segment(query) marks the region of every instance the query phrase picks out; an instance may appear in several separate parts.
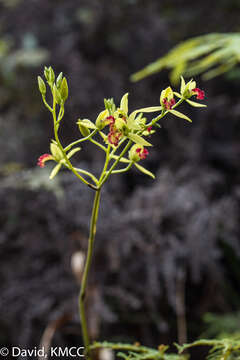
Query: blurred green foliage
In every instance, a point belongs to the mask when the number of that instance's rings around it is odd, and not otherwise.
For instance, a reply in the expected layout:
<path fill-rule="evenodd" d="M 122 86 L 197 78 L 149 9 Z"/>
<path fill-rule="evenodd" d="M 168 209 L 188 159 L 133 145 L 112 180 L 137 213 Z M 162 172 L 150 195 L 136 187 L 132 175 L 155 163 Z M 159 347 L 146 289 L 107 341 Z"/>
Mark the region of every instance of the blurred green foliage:
<path fill-rule="evenodd" d="M 47 60 L 49 55 L 48 51 L 38 46 L 38 41 L 32 33 L 26 33 L 20 45 L 16 50 L 15 45 L 11 38 L 7 37 L 0 39 L 0 74 L 4 80 L 13 79 L 15 75 L 15 71 L 20 68 L 28 67 L 33 67 L 41 65 L 45 61 Z"/>
<path fill-rule="evenodd" d="M 166 352 L 169 347 L 165 345 L 159 345 L 158 349 L 155 349 L 140 345 L 139 343 L 132 344 L 118 343 L 112 343 L 106 341 L 102 342 L 96 342 L 91 345 L 91 350 L 102 348 L 113 349 L 111 350 L 118 351 L 117 356 L 126 360 L 143 360 L 147 359 L 160 360 L 186 360 L 188 356 L 184 355 L 180 355 L 172 353 L 168 354 Z"/>
<path fill-rule="evenodd" d="M 235 313 L 220 314 L 206 313 L 203 318 L 203 320 L 205 323 L 207 328 L 201 336 L 202 337 L 212 338 L 214 337 L 219 338 L 232 337 L 236 337 L 240 338 L 240 332 L 239 328 L 240 320 L 240 311 Z"/>
<path fill-rule="evenodd" d="M 209 360 L 228 360 L 239 359 L 240 355 L 240 338 L 232 337 L 233 338 L 230 337 L 219 340 L 215 339 L 212 340 L 202 339 L 192 342 L 194 343 L 180 345 L 176 345 L 180 354 L 193 347 L 199 346 L 210 347 L 207 358 Z"/>
<path fill-rule="evenodd" d="M 187 77 L 199 74 L 202 74 L 203 79 L 207 80 L 229 71 L 240 62 L 240 33 L 230 33 L 226 34 L 214 33 L 192 38 L 183 42 L 173 48 L 170 52 L 131 76 L 131 81 L 138 81 L 148 76 L 161 71 L 166 68 L 171 70 L 170 75 L 171 82 L 175 84 L 179 82 L 181 74 Z"/>

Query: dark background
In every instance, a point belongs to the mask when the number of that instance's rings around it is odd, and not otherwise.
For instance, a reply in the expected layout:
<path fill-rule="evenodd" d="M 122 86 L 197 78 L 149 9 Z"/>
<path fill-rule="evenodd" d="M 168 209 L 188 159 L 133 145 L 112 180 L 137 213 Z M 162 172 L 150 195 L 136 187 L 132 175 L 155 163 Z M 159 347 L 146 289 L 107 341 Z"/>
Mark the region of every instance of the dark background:
<path fill-rule="evenodd" d="M 57 320 L 54 344 L 70 346 L 82 343 L 77 308 L 78 282 L 72 271 L 71 259 L 74 252 L 86 252 L 88 228 L 93 192 L 80 184 L 70 173 L 62 171 L 53 183 L 48 180 L 50 168 L 39 169 L 35 166 L 39 156 L 49 151 L 49 142 L 53 135 L 50 115 L 42 104 L 36 81 L 37 75 L 42 74 L 44 65 L 52 65 L 56 72 L 64 71 L 68 79 L 70 96 L 66 106 L 66 114 L 61 134 L 65 144 L 79 136 L 76 124 L 77 117 L 94 119 L 103 107 L 103 97 L 114 97 L 117 103 L 126 91 L 130 91 L 130 108 L 157 105 L 160 93 L 169 83 L 167 71 L 134 84 L 128 80 L 131 74 L 167 52 L 177 43 L 190 37 L 212 32 L 239 32 L 240 0 L 202 1 L 127 0 L 49 1 L 0 0 L 0 7 L 0 299 L 0 344 L 7 346 L 37 347 L 47 326 Z M 205 90 L 208 109 L 194 109 L 184 105 L 181 110 L 193 118 L 192 125 L 179 118 L 167 118 L 162 124 L 162 128 L 152 139 L 154 145 L 144 165 L 157 174 L 155 182 L 134 170 L 123 176 L 112 177 L 111 183 L 106 184 L 102 200 L 93 266 L 91 274 L 88 318 L 93 338 L 103 340 L 139 342 L 153 346 L 179 340 L 186 319 L 189 340 L 196 338 L 206 328 L 201 319 L 208 312 L 223 314 L 237 312 L 240 302 L 239 184 L 240 126 L 240 78 L 223 76 L 207 82 L 197 78 L 199 87 Z M 93 146 L 86 146 L 77 158 L 80 166 L 95 171 L 101 168 L 102 156 Z"/>

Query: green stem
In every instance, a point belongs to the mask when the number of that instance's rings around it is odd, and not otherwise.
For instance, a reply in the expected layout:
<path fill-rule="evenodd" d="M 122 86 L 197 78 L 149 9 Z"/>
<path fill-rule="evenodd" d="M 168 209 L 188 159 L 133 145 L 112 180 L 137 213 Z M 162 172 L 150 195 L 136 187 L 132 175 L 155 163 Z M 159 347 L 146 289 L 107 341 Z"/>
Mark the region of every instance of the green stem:
<path fill-rule="evenodd" d="M 80 143 L 90 139 L 97 133 L 97 129 L 96 129 L 93 131 L 87 136 L 83 138 L 77 140 L 73 142 L 64 149 L 66 151 L 70 150 L 72 147 Z"/>
<path fill-rule="evenodd" d="M 67 164 L 70 170 L 84 183 L 95 190 L 96 190 L 96 186 L 90 183 L 79 174 L 74 168 L 68 158 L 60 141 L 58 134 L 58 123 L 57 123 L 59 119 L 56 118 L 56 101 L 54 97 L 53 101 L 53 105 L 52 114 L 54 122 L 54 131 L 55 139 L 57 143 L 60 150 L 62 151 L 63 157 Z"/>
<path fill-rule="evenodd" d="M 153 125 L 159 121 L 161 119 L 167 114 L 171 111 L 168 110 L 166 111 L 162 111 L 160 115 L 153 119 L 152 120 L 149 124 L 146 125 L 146 128 Z M 180 105 L 184 100 L 182 97 L 172 108 L 173 109 L 174 109 Z"/>
<path fill-rule="evenodd" d="M 111 174 L 112 172 L 121 160 L 121 159 L 124 155 L 131 145 L 132 144 L 132 140 L 129 140 L 127 144 L 122 151 L 115 162 L 113 164 L 103 179 L 100 179 L 99 184 L 100 182 L 99 187 L 100 187 L 105 183 Z M 112 156 L 112 154 L 109 155 Z"/>
<path fill-rule="evenodd" d="M 90 360 L 89 349 L 90 341 L 88 331 L 87 322 L 84 303 L 85 303 L 86 288 L 87 284 L 88 276 L 92 259 L 94 242 L 96 231 L 96 226 L 98 217 L 100 198 L 101 193 L 101 189 L 98 189 L 95 194 L 94 202 L 92 212 L 90 227 L 90 233 L 88 243 L 88 248 L 86 261 L 85 263 L 80 292 L 79 297 L 79 309 L 82 331 L 84 346 L 87 360 Z"/>
<path fill-rule="evenodd" d="M 132 167 L 133 163 L 134 162 L 130 162 L 127 167 L 121 169 L 115 170 L 112 171 L 112 174 L 122 173 L 126 172 Z M 108 172 L 107 173 L 108 175 Z"/>
<path fill-rule="evenodd" d="M 89 177 L 95 182 L 96 186 L 98 185 L 98 180 L 94 175 L 87 171 L 79 168 L 74 167 L 74 169 L 78 172 L 83 174 Z"/>
<path fill-rule="evenodd" d="M 100 148 L 105 152 L 107 152 L 107 148 L 98 142 L 92 139 L 92 138 L 88 139 L 94 144 Z"/>

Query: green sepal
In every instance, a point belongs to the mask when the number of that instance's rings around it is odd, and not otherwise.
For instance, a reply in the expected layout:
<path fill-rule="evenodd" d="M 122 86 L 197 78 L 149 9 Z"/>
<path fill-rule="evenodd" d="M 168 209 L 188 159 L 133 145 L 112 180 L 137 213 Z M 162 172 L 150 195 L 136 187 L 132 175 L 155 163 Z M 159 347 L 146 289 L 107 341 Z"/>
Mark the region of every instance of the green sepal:
<path fill-rule="evenodd" d="M 62 164 L 61 165 L 60 163 L 56 165 L 53 169 L 49 177 L 50 180 L 52 180 L 57 174 L 61 168 Z"/>
<path fill-rule="evenodd" d="M 160 95 L 160 103 L 163 107 L 164 109 L 164 104 L 163 100 L 166 99 L 168 100 L 166 101 L 171 101 L 169 100 L 173 99 L 174 95 L 172 88 L 170 86 L 165 89 L 163 90 L 162 91 Z"/>
<path fill-rule="evenodd" d="M 154 130 L 152 130 L 149 132 L 148 130 L 144 130 L 146 131 L 143 131 L 142 135 L 144 136 L 148 136 L 153 134 L 157 131 Z"/>
<path fill-rule="evenodd" d="M 94 130 L 96 129 L 96 125 L 91 121 L 88 119 L 78 119 L 77 124 L 79 125 L 80 122 L 81 124 L 82 125 L 88 128 L 89 129 L 94 129 Z"/>
<path fill-rule="evenodd" d="M 174 95 L 178 97 L 178 98 L 182 98 L 183 96 L 177 92 L 174 92 Z"/>
<path fill-rule="evenodd" d="M 50 145 L 50 150 L 52 155 L 56 161 L 59 161 L 63 159 L 63 155 L 61 149 L 59 149 L 58 145 L 54 142 L 53 141 Z"/>
<path fill-rule="evenodd" d="M 134 163 L 134 164 L 138 169 L 139 170 L 143 173 L 153 178 L 154 179 L 155 179 L 155 175 L 150 171 L 145 168 L 137 163 Z"/>
<path fill-rule="evenodd" d="M 123 111 L 126 116 L 128 113 L 128 93 L 127 93 L 124 95 L 123 96 L 120 103 L 120 107 L 121 111 Z"/>
<path fill-rule="evenodd" d="M 81 133 L 83 137 L 88 137 L 86 136 L 90 135 L 90 130 L 88 129 L 94 129 L 94 130 L 96 129 L 96 125 L 94 123 L 87 119 L 82 119 L 84 120 L 78 119 L 77 124 Z"/>
<path fill-rule="evenodd" d="M 206 107 L 207 105 L 199 103 L 186 99 L 186 102 L 190 104 L 191 106 L 196 107 Z"/>
<path fill-rule="evenodd" d="M 69 159 L 76 153 L 82 149 L 79 147 L 78 147 L 73 149 L 67 154 L 67 158 Z"/>
<path fill-rule="evenodd" d="M 153 145 L 140 136 L 136 134 L 130 133 L 128 135 L 128 138 L 134 142 L 139 145 L 146 146 L 151 146 Z"/>
<path fill-rule="evenodd" d="M 181 78 L 181 84 L 180 91 L 182 95 L 184 93 L 186 84 L 184 79 L 182 75 Z"/>
<path fill-rule="evenodd" d="M 190 122 L 192 122 L 192 120 L 188 117 L 180 112 L 175 110 L 169 110 L 169 112 L 178 117 L 186 120 Z"/>
<path fill-rule="evenodd" d="M 90 130 L 85 125 L 81 123 L 81 121 L 77 122 L 79 129 L 80 132 L 83 137 L 88 137 L 86 136 L 90 135 Z"/>
<path fill-rule="evenodd" d="M 109 111 L 106 109 L 99 113 L 98 117 L 97 118 L 95 123 L 97 128 L 100 130 L 102 130 L 106 125 L 105 121 L 104 121 L 109 115 Z"/>

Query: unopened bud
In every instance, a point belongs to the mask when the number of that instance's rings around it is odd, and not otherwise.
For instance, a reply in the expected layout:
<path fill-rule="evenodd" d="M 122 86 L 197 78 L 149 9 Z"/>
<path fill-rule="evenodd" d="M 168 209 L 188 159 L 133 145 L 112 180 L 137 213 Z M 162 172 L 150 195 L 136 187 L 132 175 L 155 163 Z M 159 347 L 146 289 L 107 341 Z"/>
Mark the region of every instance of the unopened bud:
<path fill-rule="evenodd" d="M 89 135 L 90 133 L 90 131 L 86 125 L 84 125 L 84 121 L 83 123 L 80 119 L 77 123 L 79 128 L 79 130 L 81 133 L 83 137 L 85 137 Z"/>
<path fill-rule="evenodd" d="M 42 95 L 45 95 L 46 93 L 46 86 L 43 80 L 39 75 L 38 78 L 38 82 L 39 90 Z"/>
<path fill-rule="evenodd" d="M 54 71 L 53 71 L 52 67 L 49 67 L 48 71 L 49 69 L 49 81 L 50 83 L 54 83 L 55 77 Z"/>
<path fill-rule="evenodd" d="M 63 77 L 63 73 L 61 72 L 58 76 L 56 80 L 56 85 L 58 89 L 60 88 L 62 81 Z"/>
<path fill-rule="evenodd" d="M 64 103 L 67 100 L 68 96 L 68 86 L 66 78 L 64 77 L 62 80 L 60 90 L 61 97 Z"/>
<path fill-rule="evenodd" d="M 56 102 L 56 103 L 60 105 L 62 101 L 61 95 L 55 84 L 53 86 L 53 92 Z"/>

